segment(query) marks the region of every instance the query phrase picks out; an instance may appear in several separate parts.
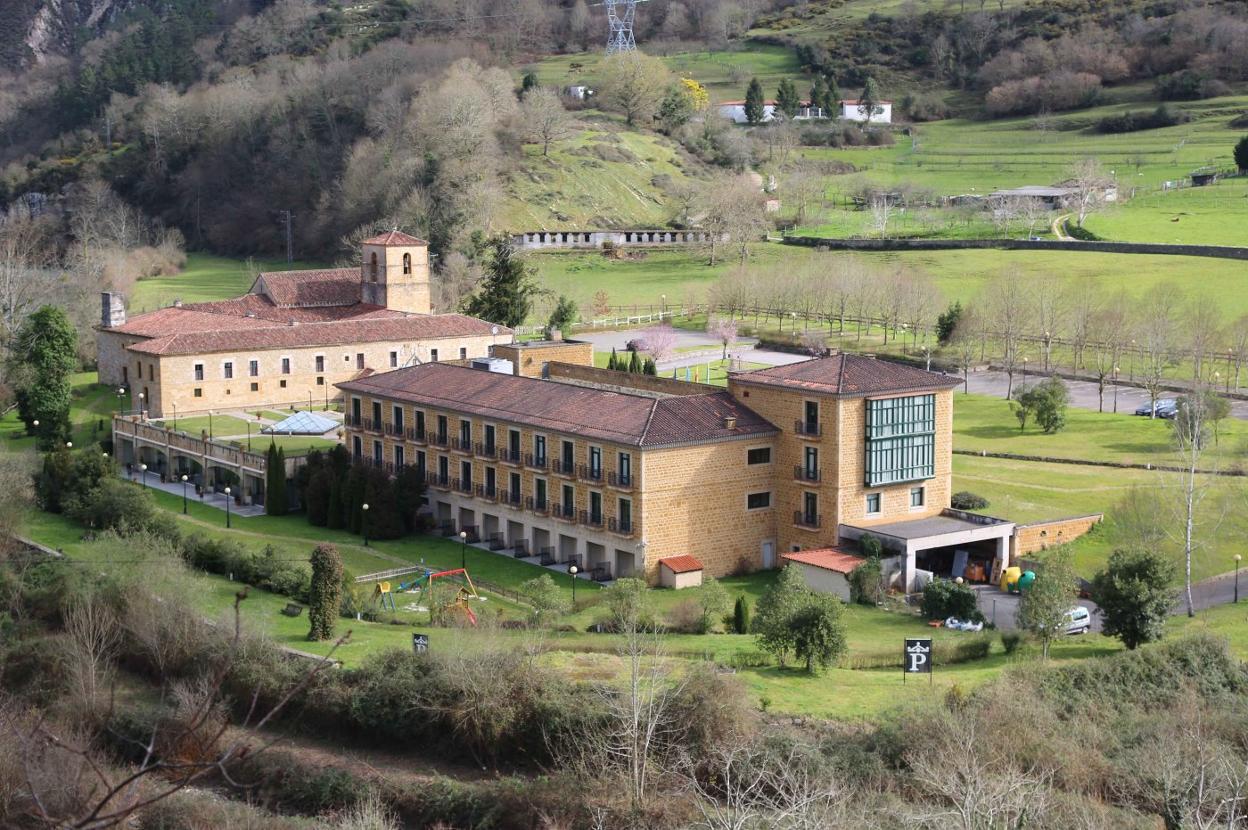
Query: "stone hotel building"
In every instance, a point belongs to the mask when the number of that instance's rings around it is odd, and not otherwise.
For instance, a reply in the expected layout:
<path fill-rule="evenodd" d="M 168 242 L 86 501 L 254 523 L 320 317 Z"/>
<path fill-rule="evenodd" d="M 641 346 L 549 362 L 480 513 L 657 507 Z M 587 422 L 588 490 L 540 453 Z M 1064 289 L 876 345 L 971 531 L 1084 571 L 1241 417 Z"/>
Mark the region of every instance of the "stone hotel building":
<path fill-rule="evenodd" d="M 734 374 L 727 389 L 537 360 L 540 377 L 432 362 L 343 382 L 349 447 L 357 458 L 387 468 L 413 464 L 427 476 L 429 509 L 443 534 L 463 532 L 499 551 L 540 558 L 544 564 L 571 563 L 601 579 L 636 574 L 658 583 L 665 559 L 671 572 L 688 573 L 691 557 L 710 575 L 777 566 L 782 555 L 797 551 L 840 553 L 837 546 L 871 531 L 885 544 L 892 579 L 910 589 L 928 572 L 990 579 L 1008 563 L 1011 524 L 950 510 L 953 378 L 869 357 L 840 354 L 791 365 Z M 531 354 L 561 343 L 534 344 Z"/>
<path fill-rule="evenodd" d="M 101 323 L 97 328 L 100 381 L 129 391 L 132 408 L 157 418 L 214 410 L 326 404 L 337 395 L 335 384 L 365 375 L 416 364 L 485 356 L 493 344 L 511 342 L 511 330 L 460 314 L 431 314 L 428 243 L 394 230 L 363 242 L 359 267 L 261 273 L 248 294 L 226 301 L 174 305 L 127 320 L 121 296 L 105 293 Z"/>

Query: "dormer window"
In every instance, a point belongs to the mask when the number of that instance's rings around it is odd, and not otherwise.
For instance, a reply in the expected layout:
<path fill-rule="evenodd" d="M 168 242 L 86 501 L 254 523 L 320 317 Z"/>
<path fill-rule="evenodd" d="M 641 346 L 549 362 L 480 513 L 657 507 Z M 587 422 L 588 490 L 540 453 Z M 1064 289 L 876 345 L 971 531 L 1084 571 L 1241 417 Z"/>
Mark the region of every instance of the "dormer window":
<path fill-rule="evenodd" d="M 403 266 L 403 275 L 409 275 L 412 273 L 412 261 L 410 253 L 405 253 L 402 260 Z"/>
<path fill-rule="evenodd" d="M 378 272 L 378 258 L 376 252 L 370 253 L 370 260 L 369 269 L 371 281 L 376 283 Z"/>

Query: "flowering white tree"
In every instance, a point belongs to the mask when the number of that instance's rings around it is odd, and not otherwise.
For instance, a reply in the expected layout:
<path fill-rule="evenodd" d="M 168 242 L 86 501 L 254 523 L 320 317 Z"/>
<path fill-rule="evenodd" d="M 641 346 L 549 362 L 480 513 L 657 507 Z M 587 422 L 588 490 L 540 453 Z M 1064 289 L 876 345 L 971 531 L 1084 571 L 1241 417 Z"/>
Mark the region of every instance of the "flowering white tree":
<path fill-rule="evenodd" d="M 735 319 L 716 316 L 708 320 L 707 333 L 720 341 L 723 349 L 723 359 L 727 359 L 727 349 L 736 340 L 738 333 L 738 327 Z"/>
<path fill-rule="evenodd" d="M 642 344 L 642 349 L 652 357 L 656 364 L 664 362 L 673 354 L 677 340 L 677 333 L 669 326 L 657 326 L 644 331 L 641 338 Z"/>

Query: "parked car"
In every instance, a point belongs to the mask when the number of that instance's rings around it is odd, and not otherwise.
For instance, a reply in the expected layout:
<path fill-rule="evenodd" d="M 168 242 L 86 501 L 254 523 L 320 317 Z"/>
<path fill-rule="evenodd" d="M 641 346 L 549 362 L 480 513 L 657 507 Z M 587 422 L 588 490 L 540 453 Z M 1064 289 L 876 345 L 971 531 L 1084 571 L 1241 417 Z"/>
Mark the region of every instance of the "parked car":
<path fill-rule="evenodd" d="M 1065 633 L 1069 635 L 1076 635 L 1089 633 L 1091 629 L 1091 612 L 1085 607 L 1081 606 L 1077 606 L 1066 612 L 1065 629 Z"/>
<path fill-rule="evenodd" d="M 1138 416 L 1149 416 L 1155 413 L 1156 417 L 1172 418 L 1177 414 L 1178 404 L 1175 399 L 1166 398 L 1155 401 L 1155 410 L 1153 405 L 1146 402 L 1136 409 L 1134 414 Z"/>

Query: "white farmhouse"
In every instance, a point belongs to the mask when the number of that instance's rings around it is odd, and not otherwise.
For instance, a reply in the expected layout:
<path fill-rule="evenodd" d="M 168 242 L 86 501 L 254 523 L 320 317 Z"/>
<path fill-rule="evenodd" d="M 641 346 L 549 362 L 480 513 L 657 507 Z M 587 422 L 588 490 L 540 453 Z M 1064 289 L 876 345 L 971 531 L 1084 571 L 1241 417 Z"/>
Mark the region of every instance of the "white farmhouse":
<path fill-rule="evenodd" d="M 857 99 L 840 100 L 840 119 L 864 123 L 868 121 L 867 108 Z M 876 107 L 876 111 L 869 119 L 871 123 L 886 124 L 891 123 L 892 107 L 892 101 L 878 101 Z"/>

